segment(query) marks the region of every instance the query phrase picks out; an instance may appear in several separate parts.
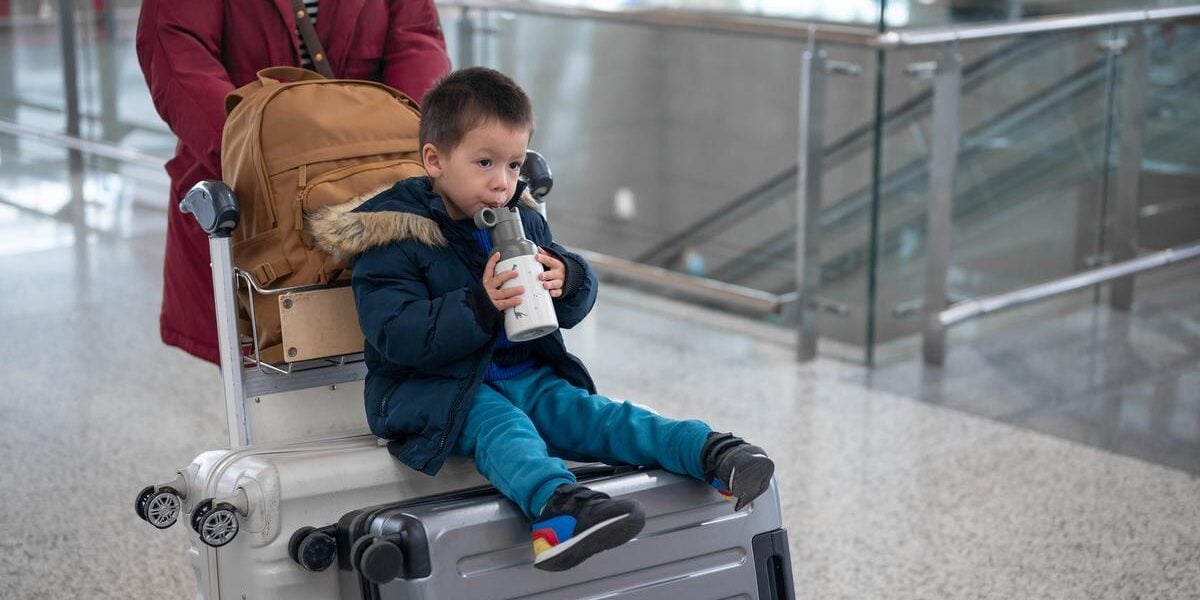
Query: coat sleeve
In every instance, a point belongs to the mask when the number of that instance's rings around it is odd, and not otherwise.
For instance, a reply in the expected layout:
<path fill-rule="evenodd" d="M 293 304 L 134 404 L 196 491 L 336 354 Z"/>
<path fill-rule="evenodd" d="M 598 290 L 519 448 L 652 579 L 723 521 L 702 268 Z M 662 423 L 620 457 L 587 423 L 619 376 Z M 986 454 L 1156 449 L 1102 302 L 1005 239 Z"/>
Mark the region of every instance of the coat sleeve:
<path fill-rule="evenodd" d="M 522 221 L 530 224 L 527 229 L 541 247 L 564 262 L 567 271 L 563 295 L 553 301 L 560 326 L 569 329 L 581 322 L 591 310 L 597 298 L 598 280 L 590 265 L 580 256 L 567 250 L 554 241 L 552 233 L 545 219 L 535 211 L 522 211 Z"/>
<path fill-rule="evenodd" d="M 417 261 L 399 245 L 392 245 L 367 251 L 354 262 L 352 284 L 360 325 L 367 342 L 389 361 L 400 366 L 418 368 L 436 368 L 468 356 L 491 341 L 500 314 L 489 305 L 483 306 L 478 291 L 465 287 L 439 297 L 431 297 Z"/>
<path fill-rule="evenodd" d="M 419 103 L 425 93 L 435 81 L 449 72 L 451 67 L 436 8 L 432 0 L 390 0 L 389 26 L 383 59 L 383 83 L 401 91 Z"/>
<path fill-rule="evenodd" d="M 193 150 L 214 173 L 219 173 L 221 137 L 224 121 L 224 97 L 235 88 L 219 57 L 222 44 L 223 20 L 223 3 L 219 0 L 143 0 L 136 35 L 136 52 L 156 110 L 183 144 Z"/>

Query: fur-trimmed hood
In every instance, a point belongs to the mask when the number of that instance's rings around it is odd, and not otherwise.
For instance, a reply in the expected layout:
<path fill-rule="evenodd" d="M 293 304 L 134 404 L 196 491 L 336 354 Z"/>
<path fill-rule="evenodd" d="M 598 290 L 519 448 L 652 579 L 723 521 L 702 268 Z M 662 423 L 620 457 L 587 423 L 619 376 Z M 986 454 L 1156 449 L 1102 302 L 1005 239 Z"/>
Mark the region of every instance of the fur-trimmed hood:
<path fill-rule="evenodd" d="M 432 181 L 427 177 L 415 177 L 398 182 L 390 187 L 363 195 L 345 203 L 324 208 L 306 218 L 306 226 L 316 245 L 339 262 L 347 262 L 368 250 L 397 241 L 414 240 L 428 246 L 447 246 L 447 241 L 433 215 L 437 212 L 447 214 L 442 198 L 432 191 Z M 521 180 L 513 197 L 519 196 L 522 204 L 536 210 L 536 203 L 526 189 L 526 184 Z"/>

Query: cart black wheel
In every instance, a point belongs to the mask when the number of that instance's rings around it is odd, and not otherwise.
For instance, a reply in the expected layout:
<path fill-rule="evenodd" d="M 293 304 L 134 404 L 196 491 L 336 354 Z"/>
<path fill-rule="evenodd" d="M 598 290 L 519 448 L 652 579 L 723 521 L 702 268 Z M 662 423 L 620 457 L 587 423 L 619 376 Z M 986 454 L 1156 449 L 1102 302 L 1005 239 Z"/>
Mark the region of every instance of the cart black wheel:
<path fill-rule="evenodd" d="M 226 502 L 213 505 L 200 520 L 199 534 L 202 541 L 211 547 L 217 548 L 225 545 L 235 538 L 240 528 L 235 508 Z"/>
<path fill-rule="evenodd" d="M 298 544 L 296 560 L 303 568 L 311 572 L 320 572 L 331 566 L 337 557 L 337 543 L 333 537 L 323 531 L 314 531 L 307 534 Z"/>
<path fill-rule="evenodd" d="M 155 492 L 155 486 L 151 485 L 144 488 L 139 492 L 135 498 L 135 512 L 140 519 L 147 520 L 145 512 L 145 507 L 150 497 Z"/>
<path fill-rule="evenodd" d="M 350 552 L 350 564 L 353 569 L 357 569 L 364 551 L 375 542 L 378 538 L 372 535 L 365 535 L 358 539 L 352 544 Z"/>
<path fill-rule="evenodd" d="M 289 540 L 288 549 L 288 554 L 291 559 L 298 564 L 300 564 L 298 553 L 300 544 L 309 532 L 315 531 L 315 528 L 311 526 L 304 526 L 294 532 Z"/>
<path fill-rule="evenodd" d="M 400 576 L 403 566 L 403 553 L 397 545 L 385 540 L 379 540 L 364 550 L 357 565 L 359 572 L 369 581 L 378 585 L 386 584 Z"/>
<path fill-rule="evenodd" d="M 193 508 L 190 519 L 190 524 L 193 530 L 198 534 L 201 532 L 200 527 L 201 521 L 207 513 L 211 510 L 213 503 L 213 499 L 209 498 L 201 501 Z"/>
<path fill-rule="evenodd" d="M 146 519 L 150 524 L 159 529 L 164 529 L 169 527 L 177 521 L 181 508 L 181 500 L 177 492 L 169 487 L 163 487 L 158 489 L 147 498 L 143 511 Z"/>

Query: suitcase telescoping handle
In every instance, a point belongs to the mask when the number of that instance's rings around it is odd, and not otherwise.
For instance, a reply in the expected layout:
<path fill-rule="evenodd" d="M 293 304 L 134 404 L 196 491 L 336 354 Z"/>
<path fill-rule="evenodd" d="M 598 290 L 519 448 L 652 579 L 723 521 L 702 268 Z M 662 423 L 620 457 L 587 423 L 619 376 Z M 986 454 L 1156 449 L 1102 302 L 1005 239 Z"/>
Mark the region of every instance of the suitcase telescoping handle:
<path fill-rule="evenodd" d="M 205 232 L 212 238 L 227 238 L 239 222 L 240 213 L 236 199 L 231 189 L 220 180 L 206 180 L 198 183 L 189 190 L 179 205 L 181 212 L 192 214 Z"/>

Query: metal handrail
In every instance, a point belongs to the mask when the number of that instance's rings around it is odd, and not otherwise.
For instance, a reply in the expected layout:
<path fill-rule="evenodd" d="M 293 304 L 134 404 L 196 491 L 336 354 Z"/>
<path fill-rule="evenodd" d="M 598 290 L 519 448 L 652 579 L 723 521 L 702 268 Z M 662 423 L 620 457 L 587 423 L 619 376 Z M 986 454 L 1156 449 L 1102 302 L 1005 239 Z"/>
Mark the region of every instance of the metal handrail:
<path fill-rule="evenodd" d="M 0 133 L 22 138 L 33 139 L 57 146 L 79 151 L 91 155 L 161 169 L 168 159 L 109 142 L 89 139 L 0 119 Z"/>
<path fill-rule="evenodd" d="M 1054 32 L 1086 30 L 1112 26 L 1140 24 L 1180 20 L 1200 17 L 1200 5 L 1183 7 L 1102 13 L 1087 15 L 1037 18 L 1013 22 L 978 25 L 963 27 L 944 27 L 904 31 L 893 31 L 878 35 L 872 44 L 885 50 L 930 46 L 963 41 L 971 41 Z"/>
<path fill-rule="evenodd" d="M 1200 243 L 1165 250 L 1130 260 L 1086 271 L 1048 282 L 1009 292 L 962 301 L 938 313 L 937 318 L 944 327 L 977 317 L 1005 310 L 1066 293 L 1082 289 L 1131 275 L 1179 263 L 1200 257 Z"/>
<path fill-rule="evenodd" d="M 660 289 L 684 293 L 693 298 L 709 301 L 759 314 L 778 314 L 785 302 L 782 297 L 771 293 L 706 278 L 698 277 L 590 251 L 576 250 L 598 273 L 622 280 L 650 286 Z"/>
<path fill-rule="evenodd" d="M 929 46 L 960 41 L 970 41 L 1053 32 L 1093 29 L 1112 26 L 1171 21 L 1200 17 L 1200 5 L 1128 11 L 1117 11 L 1083 15 L 1042 17 L 1018 21 L 964 26 L 938 27 L 879 33 L 873 28 L 817 22 L 791 17 L 774 17 L 726 12 L 676 9 L 632 8 L 599 9 L 540 2 L 535 0 L 437 0 L 439 6 L 473 10 L 492 10 L 523 14 L 594 20 L 628 24 L 701 30 L 712 32 L 798 40 L 814 39 L 818 41 L 879 48 L 885 50 Z"/>
<path fill-rule="evenodd" d="M 878 35 L 876 28 L 815 22 L 792 17 L 772 17 L 724 12 L 680 9 L 626 8 L 604 9 L 563 5 L 532 0 L 436 0 L 437 6 L 473 10 L 489 10 L 543 16 L 582 19 L 631 25 L 688 29 L 716 33 L 793 40 L 805 40 L 814 38 L 822 42 L 861 46 L 872 46 Z"/>

